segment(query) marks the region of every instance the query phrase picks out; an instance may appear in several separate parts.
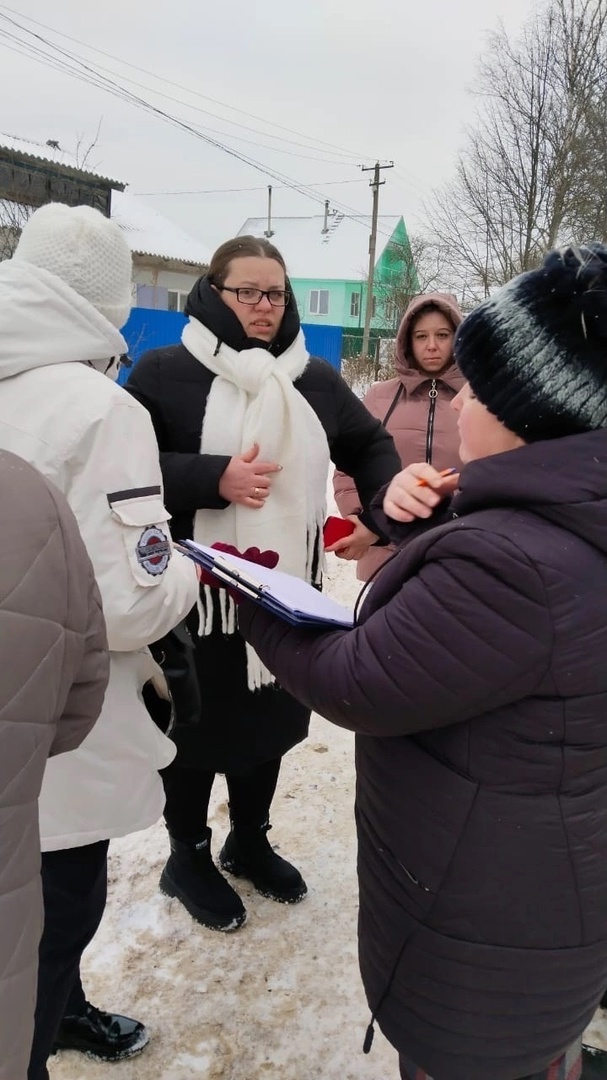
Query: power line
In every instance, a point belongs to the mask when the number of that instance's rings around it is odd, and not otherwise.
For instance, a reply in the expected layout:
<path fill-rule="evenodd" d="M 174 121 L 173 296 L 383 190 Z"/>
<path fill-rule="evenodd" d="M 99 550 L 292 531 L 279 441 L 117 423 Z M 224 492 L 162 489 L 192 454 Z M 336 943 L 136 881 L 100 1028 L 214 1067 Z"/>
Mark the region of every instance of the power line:
<path fill-rule="evenodd" d="M 319 148 L 328 147 L 332 153 L 347 157 L 359 162 L 368 158 L 367 154 L 356 153 L 320 139 L 305 134 L 275 122 L 265 117 L 261 117 L 204 94 L 187 86 L 166 78 L 82 41 L 22 13 L 4 4 L 0 4 L 0 8 L 46 30 L 55 35 L 79 45 L 92 52 L 96 53 L 163 83 L 185 91 L 193 96 L 212 103 L 228 110 L 258 121 L 264 124 L 308 140 L 310 146 L 254 129 L 184 102 L 156 90 L 151 91 L 163 97 L 221 120 L 226 123 L 278 140 L 326 153 Z M 123 79 L 135 85 L 142 86 L 122 74 Z M 20 27 L 27 33 L 33 33 L 24 27 Z M 115 71 L 109 73 L 116 75 Z"/>
<path fill-rule="evenodd" d="M 104 72 L 114 78 L 121 78 L 131 85 L 182 106 L 195 112 L 210 116 L 222 122 L 262 136 L 305 149 L 316 149 L 316 155 L 306 154 L 286 149 L 279 145 L 275 146 L 221 130 L 205 127 L 206 132 L 227 137 L 234 141 L 252 145 L 278 153 L 328 164 L 343 165 L 348 163 L 341 157 L 336 159 L 334 151 L 333 157 L 318 157 L 320 153 L 327 155 L 328 151 L 313 147 L 251 128 L 213 113 L 168 94 L 166 94 L 127 76 L 121 75 L 102 65 L 96 65 L 97 77 L 104 78 L 99 72 Z M 33 48 L 14 35 L 5 30 L 0 32 L 1 36 L 13 42 L 13 46 L 22 45 Z M 0 14 L 0 18 L 4 19 L 27 34 L 34 34 L 7 16 Z M 64 53 L 70 56 L 78 63 L 83 62 L 74 54 Z M 51 48 L 59 48 L 51 42 L 44 42 Z M 39 40 L 44 41 L 39 35 L 35 35 Z M 11 51 L 19 51 L 13 47 Z"/>
<path fill-rule="evenodd" d="M 213 146 L 274 178 L 286 179 L 287 185 L 299 188 L 298 184 L 265 167 L 254 159 L 242 154 L 232 147 L 210 137 L 206 131 L 169 113 L 110 79 L 78 57 L 46 40 L 39 35 L 22 27 L 7 16 L 0 16 L 39 41 L 44 45 L 60 54 L 56 56 L 29 42 L 25 41 L 6 31 L 0 31 L 0 36 L 13 42 L 13 46 L 5 43 L 5 48 L 35 60 L 105 91 L 120 99 L 152 113 L 164 120 L 177 126 Z"/>
<path fill-rule="evenodd" d="M 401 168 L 396 164 L 394 172 L 395 175 L 400 182 L 401 186 L 407 190 L 411 188 L 416 189 L 416 194 L 421 197 L 426 197 L 428 193 L 427 189 L 424 189 L 419 181 L 409 173 L 405 175 Z"/>
<path fill-rule="evenodd" d="M 12 46 L 5 43 L 5 47 L 103 90 L 139 108 L 149 112 L 252 167 L 273 179 L 279 179 L 288 187 L 317 202 L 325 202 L 323 198 L 309 186 L 290 178 L 204 133 L 204 131 L 181 119 L 176 117 L 103 75 L 92 66 L 77 56 L 45 39 L 40 35 L 23 27 L 8 16 L 2 15 L 0 17 L 54 52 L 47 53 L 42 48 L 5 31 L 0 31 L 0 35 L 13 42 Z M 333 200 L 333 204 L 347 216 L 363 224 L 357 211 L 345 204 Z"/>
<path fill-rule="evenodd" d="M 4 47 L 109 93 L 116 97 L 150 113 L 259 171 L 275 180 L 280 180 L 285 186 L 314 201 L 324 203 L 325 199 L 310 186 L 294 180 L 208 135 L 205 131 L 182 119 L 178 118 L 129 90 L 113 79 L 109 79 L 90 63 L 33 31 L 28 29 L 6 15 L 0 15 L 7 22 L 52 52 L 48 53 L 45 49 L 8 31 L 0 31 L 0 37 L 4 37 Z M 333 206 L 349 218 L 364 226 L 360 213 L 347 205 L 333 200 Z"/>
<path fill-rule="evenodd" d="M 23 56 L 27 57 L 111 94 L 119 99 L 150 112 L 215 147 L 273 178 L 284 179 L 280 174 L 264 166 L 233 148 L 212 138 L 201 129 L 169 113 L 104 76 L 78 58 L 42 39 L 37 34 L 33 35 L 51 48 L 56 50 L 72 61 L 72 66 L 65 60 L 45 52 L 40 48 L 18 38 L 14 35 L 0 30 L 0 37 L 13 41 L 12 45 L 7 44 L 5 39 L 4 47 Z M 293 181 L 286 185 L 298 189 L 302 186 Z"/>
<path fill-rule="evenodd" d="M 159 196 L 182 196 L 216 194 L 239 193 L 258 191 L 267 191 L 267 186 L 257 186 L 233 188 L 203 189 L 166 191 L 132 192 L 130 193 L 138 197 Z M 357 179 L 359 178 L 334 181 L 328 181 L 313 183 L 311 182 L 307 185 L 312 188 L 316 187 L 339 186 L 350 184 L 354 184 L 367 183 L 364 179 Z M 286 189 L 288 185 L 274 185 L 274 190 Z"/>

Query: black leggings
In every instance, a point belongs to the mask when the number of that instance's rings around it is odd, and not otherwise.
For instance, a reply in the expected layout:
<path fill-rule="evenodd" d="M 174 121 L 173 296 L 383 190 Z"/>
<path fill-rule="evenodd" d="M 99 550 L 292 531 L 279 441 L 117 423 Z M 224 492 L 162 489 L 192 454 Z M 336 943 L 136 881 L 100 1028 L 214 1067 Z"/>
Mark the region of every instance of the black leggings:
<path fill-rule="evenodd" d="M 162 772 L 166 801 L 164 816 L 170 833 L 176 840 L 193 840 L 198 838 L 207 825 L 210 795 L 216 774 L 183 767 L 174 763 Z M 247 775 L 226 775 L 229 796 L 230 818 L 235 828 L 262 825 L 268 821 L 270 808 L 277 784 L 282 759 L 278 758 L 258 766 Z"/>

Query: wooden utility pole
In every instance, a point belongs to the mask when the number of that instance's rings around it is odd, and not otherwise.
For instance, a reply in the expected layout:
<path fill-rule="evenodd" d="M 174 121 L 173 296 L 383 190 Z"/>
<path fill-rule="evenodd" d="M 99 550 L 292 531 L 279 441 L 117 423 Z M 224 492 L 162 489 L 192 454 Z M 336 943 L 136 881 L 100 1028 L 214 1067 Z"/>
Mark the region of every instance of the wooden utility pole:
<path fill-rule="evenodd" d="M 367 293 L 364 326 L 361 352 L 363 356 L 368 356 L 370 328 L 373 306 L 373 292 L 377 233 L 379 198 L 379 188 L 386 182 L 380 180 L 380 173 L 382 169 L 393 167 L 393 163 L 382 165 L 377 161 L 374 167 L 361 167 L 363 171 L 373 171 L 374 175 L 370 183 L 373 194 L 372 221 L 369 243 L 369 263 L 367 283 Z"/>

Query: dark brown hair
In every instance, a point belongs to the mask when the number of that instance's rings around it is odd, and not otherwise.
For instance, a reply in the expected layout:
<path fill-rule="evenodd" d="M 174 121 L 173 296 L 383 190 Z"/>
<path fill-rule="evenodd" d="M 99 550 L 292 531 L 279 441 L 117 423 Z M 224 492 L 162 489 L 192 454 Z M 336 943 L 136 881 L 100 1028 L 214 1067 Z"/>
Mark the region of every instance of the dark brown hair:
<path fill-rule="evenodd" d="M 241 236 L 225 242 L 217 249 L 212 257 L 207 274 L 207 279 L 213 284 L 220 286 L 224 284 L 230 268 L 231 261 L 237 258 L 248 257 L 259 257 L 271 259 L 279 263 L 287 276 L 286 264 L 279 250 L 266 239 L 249 236 Z"/>
<path fill-rule="evenodd" d="M 450 324 L 454 334 L 457 328 L 449 311 L 444 308 L 434 300 L 430 300 L 422 306 L 416 310 L 410 321 L 407 331 L 406 351 L 406 355 L 410 360 L 413 356 L 412 347 L 413 333 L 418 322 L 421 317 L 429 313 L 436 312 L 442 315 Z"/>
<path fill-rule="evenodd" d="M 446 318 L 454 332 L 457 328 L 449 311 L 444 308 L 435 301 L 429 301 L 416 310 L 411 320 L 410 327 L 410 332 L 412 332 L 415 326 L 421 317 L 429 313 L 436 312 Z"/>

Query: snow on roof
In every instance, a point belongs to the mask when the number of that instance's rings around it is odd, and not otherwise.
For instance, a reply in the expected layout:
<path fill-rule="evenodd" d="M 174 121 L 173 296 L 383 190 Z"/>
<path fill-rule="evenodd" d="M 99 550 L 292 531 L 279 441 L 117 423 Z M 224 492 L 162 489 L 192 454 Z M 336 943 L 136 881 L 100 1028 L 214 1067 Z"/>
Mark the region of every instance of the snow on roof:
<path fill-rule="evenodd" d="M 211 254 L 205 246 L 151 208 L 141 205 L 139 199 L 125 193 L 113 191 L 112 196 L 112 219 L 120 226 L 133 253 L 154 256 L 158 258 L 177 261 L 199 267 L 209 264 Z M 36 208 L 9 200 L 0 199 L 0 226 L 22 228 Z"/>
<path fill-rule="evenodd" d="M 370 215 L 345 216 L 335 211 L 328 216 L 328 231 L 323 233 L 324 215 L 300 217 L 277 217 L 272 220 L 273 235 L 269 238 L 283 254 L 291 278 L 349 280 L 361 280 L 366 277 L 368 266 L 368 250 L 371 221 Z M 376 263 L 381 256 L 401 218 L 395 215 L 380 215 L 378 221 Z M 239 231 L 238 236 L 251 235 L 262 237 L 267 229 L 267 217 L 248 218 Z"/>
<path fill-rule="evenodd" d="M 55 163 L 103 180 L 113 188 L 111 199 L 112 216 L 124 231 L 131 250 L 135 253 L 173 260 L 197 266 L 207 265 L 210 260 L 210 252 L 204 245 L 137 198 L 123 191 L 124 185 L 79 168 L 74 154 L 58 147 L 21 139 L 0 132 L 0 149 L 12 150 L 48 163 Z"/>
<path fill-rule="evenodd" d="M 131 250 L 135 253 L 179 261 L 197 266 L 208 265 L 212 254 L 204 244 L 191 236 L 178 226 L 169 221 L 140 198 L 125 192 L 114 192 L 112 196 L 112 217 L 124 231 Z"/>
<path fill-rule="evenodd" d="M 77 171 L 86 176 L 93 177 L 98 180 L 102 180 L 113 187 L 124 188 L 123 183 L 104 177 L 79 165 L 75 156 L 72 152 L 63 150 L 57 145 L 53 145 L 52 141 L 45 144 L 38 143 L 30 140 L 26 140 L 4 133 L 0 131 L 0 149 L 11 150 L 37 159 L 49 163 L 58 164 Z"/>

